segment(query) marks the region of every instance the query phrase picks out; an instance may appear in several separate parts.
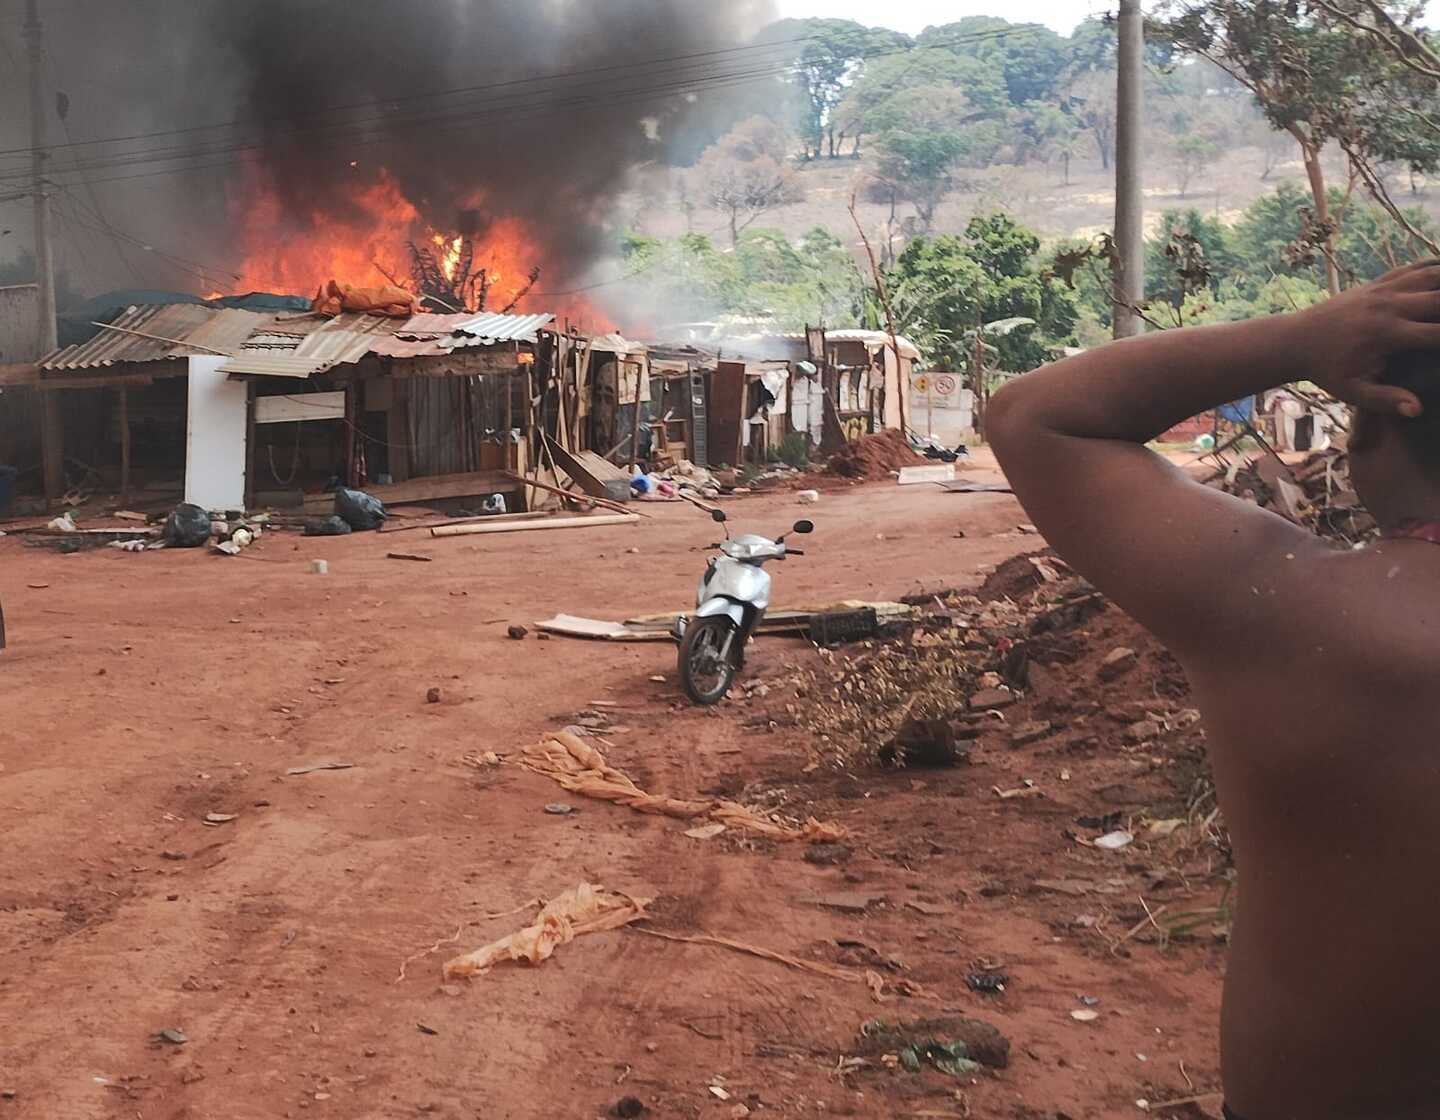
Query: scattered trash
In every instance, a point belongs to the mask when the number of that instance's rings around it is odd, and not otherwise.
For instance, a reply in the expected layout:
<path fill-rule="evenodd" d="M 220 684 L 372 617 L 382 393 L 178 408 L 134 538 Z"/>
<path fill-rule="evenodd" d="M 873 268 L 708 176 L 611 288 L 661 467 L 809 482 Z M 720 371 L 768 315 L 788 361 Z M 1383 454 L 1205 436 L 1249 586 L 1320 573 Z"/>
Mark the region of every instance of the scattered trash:
<path fill-rule="evenodd" d="M 684 835 L 690 838 L 700 840 L 710 840 L 726 831 L 726 826 L 721 823 L 713 823 L 693 828 L 685 831 Z"/>
<path fill-rule="evenodd" d="M 528 632 L 527 628 L 521 625 L 512 625 L 507 626 L 507 636 L 513 640 L 522 640 L 527 636 Z"/>
<path fill-rule="evenodd" d="M 573 807 L 564 803 L 549 803 L 544 806 L 543 811 L 548 814 L 553 815 L 569 815 L 575 811 Z"/>
<path fill-rule="evenodd" d="M 1098 997 L 1087 995 L 1081 995 L 1077 997 L 1079 1002 L 1088 1007 L 1097 1006 L 1100 1002 Z"/>
<path fill-rule="evenodd" d="M 431 687 L 427 690 L 426 697 L 427 704 L 435 704 L 441 702 L 441 690 L 437 687 Z"/>
<path fill-rule="evenodd" d="M 114 540 L 107 543 L 107 547 L 128 552 L 145 552 L 149 546 L 142 540 Z"/>
<path fill-rule="evenodd" d="M 214 812 L 207 812 L 204 817 L 202 823 L 208 825 L 218 825 L 232 822 L 238 819 L 238 814 L 229 814 Z"/>
<path fill-rule="evenodd" d="M 858 1052 L 865 1056 L 877 1056 L 888 1053 L 898 1054 L 901 1066 L 912 1072 L 918 1072 L 926 1062 L 953 1076 L 968 1076 L 985 1067 L 1004 1070 L 1009 1064 L 1010 1041 L 995 1027 L 980 1020 L 958 1017 L 942 1017 L 892 1024 L 875 1019 L 861 1025 Z"/>
<path fill-rule="evenodd" d="M 432 1036 L 437 1036 L 440 1032 L 436 1029 L 422 1023 L 417 1022 L 416 1026 L 421 1033 Z"/>
<path fill-rule="evenodd" d="M 182 1045 L 188 1042 L 188 1037 L 184 1031 L 178 1028 L 166 1028 L 159 1031 L 155 1036 L 157 1040 L 174 1045 Z"/>
<path fill-rule="evenodd" d="M 1185 824 L 1185 820 L 1180 818 L 1160 820 L 1150 822 L 1147 828 L 1148 835 L 1159 838 L 1168 837 Z"/>
<path fill-rule="evenodd" d="M 648 900 L 610 891 L 600 886 L 583 882 L 546 904 L 532 924 L 484 947 L 446 962 L 442 972 L 447 980 L 485 972 L 496 963 L 507 960 L 538 964 L 551 956 L 557 947 L 585 934 L 616 929 L 646 917 Z"/>
<path fill-rule="evenodd" d="M 709 1086 L 709 1091 L 713 1096 L 722 1101 L 729 1101 L 732 1095 L 722 1087 L 714 1084 Z"/>
<path fill-rule="evenodd" d="M 78 531 L 73 518 L 73 513 L 67 511 L 66 513 L 50 521 L 47 526 L 48 529 L 60 532 L 71 533 Z"/>
<path fill-rule="evenodd" d="M 347 535 L 352 532 L 351 526 L 342 518 L 337 515 L 333 515 L 320 519 L 310 519 L 305 522 L 302 535 L 309 536 L 330 536 Z"/>
<path fill-rule="evenodd" d="M 313 574 L 322 575 L 328 574 L 328 562 L 323 559 L 315 559 L 311 561 L 311 570 Z"/>
<path fill-rule="evenodd" d="M 168 516 L 162 529 L 162 539 L 171 547 L 191 548 L 203 546 L 211 537 L 211 517 L 205 509 L 191 503 L 181 503 Z"/>
<path fill-rule="evenodd" d="M 1002 789 L 996 785 L 991 787 L 996 796 L 1003 800 L 1033 796 L 1043 796 L 1043 791 L 1031 780 L 1027 780 L 1019 787 L 1008 789 Z"/>
<path fill-rule="evenodd" d="M 1104 658 L 1098 672 L 1099 678 L 1103 681 L 1111 681 L 1123 675 L 1133 668 L 1137 662 L 1137 655 L 1135 650 L 1125 647 L 1121 647 L 1113 650 Z"/>
<path fill-rule="evenodd" d="M 966 976 L 966 984 L 973 991 L 985 994 L 992 994 L 1003 993 L 1011 978 L 1002 972 L 988 971 L 972 972 Z"/>
<path fill-rule="evenodd" d="M 1131 844 L 1135 838 L 1130 832 L 1123 830 L 1116 830 L 1098 837 L 1092 842 L 1093 846 L 1108 850 L 1119 850 Z"/>
<path fill-rule="evenodd" d="M 363 531 L 379 529 L 388 516 L 383 504 L 380 500 L 365 492 L 341 487 L 335 491 L 334 513 L 353 530 Z"/>
<path fill-rule="evenodd" d="M 686 801 L 648 793 L 638 787 L 628 775 L 608 765 L 602 752 L 573 734 L 564 731 L 550 734 L 539 743 L 525 747 L 522 765 L 533 772 L 549 776 L 569 792 L 626 806 L 637 811 L 686 819 L 708 816 L 713 821 L 760 834 L 776 840 L 836 841 L 845 838 L 845 831 L 836 825 L 822 823 L 812 818 L 799 826 L 774 821 L 743 805 L 725 800 Z"/>
<path fill-rule="evenodd" d="M 632 1120 L 645 1115 L 648 1111 L 647 1106 L 635 1096 L 627 1096 L 620 1099 L 611 1110 L 611 1114 L 621 1120 Z"/>
<path fill-rule="evenodd" d="M 953 462 L 936 465 L 902 467 L 898 472 L 897 484 L 902 486 L 923 483 L 940 483 L 953 481 L 955 477 L 955 468 Z"/>
<path fill-rule="evenodd" d="M 1100 1017 L 1100 1013 L 1092 1009 L 1077 1009 L 1070 1012 L 1070 1017 L 1075 1020 L 1081 1022 L 1091 1022 L 1096 1020 Z"/>
<path fill-rule="evenodd" d="M 796 497 L 797 501 L 802 504 L 812 504 L 818 502 L 820 496 L 818 491 L 812 489 L 802 490 L 797 492 Z"/>

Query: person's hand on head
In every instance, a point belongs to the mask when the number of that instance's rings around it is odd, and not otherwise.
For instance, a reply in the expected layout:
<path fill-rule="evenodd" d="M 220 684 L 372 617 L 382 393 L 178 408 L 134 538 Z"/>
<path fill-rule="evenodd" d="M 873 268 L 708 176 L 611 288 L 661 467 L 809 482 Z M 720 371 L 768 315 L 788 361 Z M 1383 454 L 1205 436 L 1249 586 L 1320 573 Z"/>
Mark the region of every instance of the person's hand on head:
<path fill-rule="evenodd" d="M 1310 378 L 1339 399 L 1370 412 L 1415 417 L 1423 410 L 1420 399 L 1407 389 L 1380 383 L 1389 358 L 1394 354 L 1433 351 L 1440 357 L 1440 259 L 1427 259 L 1392 271 L 1374 281 L 1351 289 L 1299 313 Z"/>

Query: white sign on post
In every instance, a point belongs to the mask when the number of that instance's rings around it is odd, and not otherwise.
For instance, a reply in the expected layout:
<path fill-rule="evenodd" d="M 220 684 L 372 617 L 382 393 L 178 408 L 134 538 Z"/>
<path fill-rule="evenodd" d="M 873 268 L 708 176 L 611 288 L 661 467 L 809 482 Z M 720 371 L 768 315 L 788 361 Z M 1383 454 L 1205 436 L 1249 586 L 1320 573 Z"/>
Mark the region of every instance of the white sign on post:
<path fill-rule="evenodd" d="M 241 381 L 232 381 L 217 368 L 229 359 L 225 356 L 190 356 L 187 384 L 187 444 L 184 501 L 212 511 L 243 510 L 246 478 L 247 385 Z"/>

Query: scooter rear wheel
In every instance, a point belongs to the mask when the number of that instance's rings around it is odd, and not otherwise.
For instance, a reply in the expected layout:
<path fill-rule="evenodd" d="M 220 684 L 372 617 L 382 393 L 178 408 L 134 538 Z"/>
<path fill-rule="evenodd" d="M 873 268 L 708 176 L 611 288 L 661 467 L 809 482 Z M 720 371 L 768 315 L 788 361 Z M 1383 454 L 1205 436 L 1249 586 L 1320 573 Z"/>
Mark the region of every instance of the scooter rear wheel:
<path fill-rule="evenodd" d="M 687 626 L 678 652 L 678 669 L 685 692 L 694 703 L 713 706 L 725 697 L 735 678 L 736 668 L 732 660 L 723 655 L 727 638 L 733 634 L 732 644 L 739 639 L 734 623 L 728 617 L 711 617 L 691 620 Z"/>

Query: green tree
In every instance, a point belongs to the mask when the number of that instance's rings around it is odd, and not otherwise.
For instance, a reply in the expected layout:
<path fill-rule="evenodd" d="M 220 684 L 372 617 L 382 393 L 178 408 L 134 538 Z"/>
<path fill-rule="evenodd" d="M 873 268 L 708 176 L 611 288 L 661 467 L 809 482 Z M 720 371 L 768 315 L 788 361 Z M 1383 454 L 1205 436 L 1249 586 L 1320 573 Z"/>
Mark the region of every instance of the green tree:
<path fill-rule="evenodd" d="M 811 18 L 800 20 L 781 20 L 768 26 L 757 38 L 757 42 L 781 42 L 804 39 L 795 56 L 796 74 L 795 81 L 804 96 L 804 118 L 801 133 L 806 146 L 806 158 L 837 157 L 839 136 L 836 114 L 848 87 L 867 56 L 872 53 L 903 50 L 910 45 L 910 38 L 900 33 L 878 28 L 867 28 L 852 20 Z"/>
<path fill-rule="evenodd" d="M 1189 188 L 1196 175 L 1212 165 L 1220 153 L 1220 146 L 1206 135 L 1191 134 L 1181 136 L 1175 140 L 1172 146 L 1172 155 L 1177 177 L 1178 194 L 1181 199 L 1187 198 Z"/>
<path fill-rule="evenodd" d="M 921 87 L 901 92 L 888 100 L 874 115 L 873 123 L 876 130 L 874 176 L 912 204 L 923 230 L 928 233 L 933 224 L 936 209 L 954 185 L 954 173 L 958 160 L 986 140 L 972 126 L 983 120 L 986 114 L 973 112 L 968 100 L 961 90 L 945 87 Z"/>
<path fill-rule="evenodd" d="M 1001 213 L 972 219 L 963 237 L 916 238 L 904 249 L 886 278 L 899 329 L 914 340 L 939 367 L 966 371 L 977 398 L 977 424 L 983 424 L 983 406 L 998 371 L 1022 372 L 1049 361 L 1053 347 L 1071 339 L 1078 319 L 1074 298 L 1063 282 L 1040 268 L 1038 236 Z M 1023 319 L 1004 332 L 985 330 L 987 324 Z"/>
<path fill-rule="evenodd" d="M 883 116 L 889 103 L 900 94 L 919 88 L 951 88 L 963 90 L 969 105 L 975 111 L 1002 112 L 1008 105 L 1008 95 L 1001 73 L 978 60 L 936 48 L 917 48 L 903 52 L 883 55 L 869 60 L 846 92 L 836 115 L 839 131 L 853 139 L 853 153 L 858 156 L 863 135 L 874 130 L 873 122 L 877 113 Z"/>
<path fill-rule="evenodd" d="M 1019 107 L 1029 101 L 1053 98 L 1069 57 L 1069 45 L 1064 37 L 1039 24 L 1013 24 L 1003 18 L 987 16 L 973 16 L 948 24 L 926 29 L 916 40 L 916 46 L 944 48 L 962 57 L 973 58 L 1002 75 L 1012 106 Z"/>
<path fill-rule="evenodd" d="M 1027 103 L 1018 120 L 1019 132 L 1025 141 L 1016 151 L 1016 162 L 1027 162 L 1029 158 L 1036 157 L 1047 163 L 1059 162 L 1063 168 L 1065 186 L 1070 184 L 1070 165 L 1079 148 L 1081 129 L 1075 118 L 1061 107 L 1045 102 Z"/>

